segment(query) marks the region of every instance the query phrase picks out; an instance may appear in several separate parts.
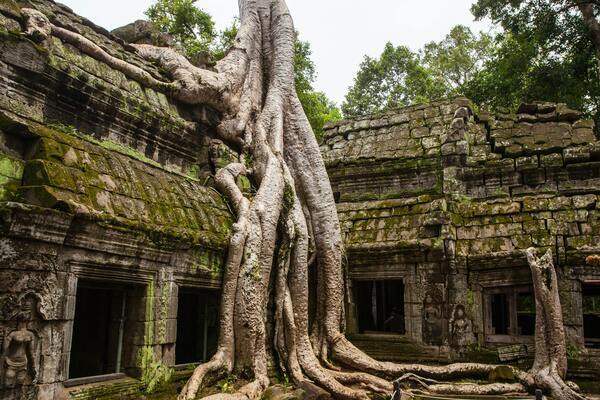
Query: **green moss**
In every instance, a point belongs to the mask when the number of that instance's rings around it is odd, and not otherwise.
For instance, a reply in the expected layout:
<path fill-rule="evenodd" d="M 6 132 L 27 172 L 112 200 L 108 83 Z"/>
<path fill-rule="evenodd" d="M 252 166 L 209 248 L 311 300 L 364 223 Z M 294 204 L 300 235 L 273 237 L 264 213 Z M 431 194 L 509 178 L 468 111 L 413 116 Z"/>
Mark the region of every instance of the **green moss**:
<path fill-rule="evenodd" d="M 155 290 L 155 284 L 152 280 L 147 286 L 146 295 L 146 318 L 144 339 L 145 345 L 140 348 L 137 355 L 137 364 L 141 372 L 140 380 L 146 393 L 153 393 L 169 383 L 174 370 L 167 367 L 159 360 L 155 357 L 152 343 L 155 343 L 154 330 L 154 312 Z"/>
<path fill-rule="evenodd" d="M 22 8 L 14 1 L 12 0 L 0 0 L 0 11 L 15 17 L 20 17 L 21 15 L 20 9 Z"/>
<path fill-rule="evenodd" d="M 467 289 L 467 304 L 470 308 L 474 306 L 475 302 L 475 298 L 474 291 L 470 289 Z"/>
<path fill-rule="evenodd" d="M 287 182 L 285 182 L 284 187 L 283 199 L 282 210 L 282 215 L 287 216 L 292 209 L 294 205 L 296 197 L 294 188 Z"/>
<path fill-rule="evenodd" d="M 170 382 L 173 373 L 172 369 L 167 367 L 155 358 L 153 348 L 150 346 L 143 346 L 138 353 L 138 365 L 142 372 L 140 380 L 142 384 L 144 392 L 148 394 L 157 392 Z"/>
<path fill-rule="evenodd" d="M 23 186 L 38 186 L 47 185 L 75 192 L 76 187 L 75 182 L 68 169 L 61 164 L 51 162 L 43 160 L 31 160 L 26 163 L 23 176 Z"/>
<path fill-rule="evenodd" d="M 0 175 L 8 178 L 17 179 L 21 179 L 23 173 L 24 165 L 23 161 L 12 158 L 10 156 L 0 153 Z"/>
<path fill-rule="evenodd" d="M 580 351 L 579 347 L 571 343 L 572 344 L 568 344 L 567 349 L 567 359 L 570 360 L 574 360 L 576 361 L 580 359 Z"/>
<path fill-rule="evenodd" d="M 157 335 L 160 342 L 166 342 L 166 323 L 168 315 L 169 305 L 169 286 L 167 283 L 163 283 L 160 300 L 160 306 L 158 326 L 158 330 Z"/>
<path fill-rule="evenodd" d="M 21 185 L 22 175 L 23 175 L 24 163 L 20 160 L 15 159 L 5 154 L 0 152 L 0 201 L 12 201 L 17 200 L 18 189 Z"/>

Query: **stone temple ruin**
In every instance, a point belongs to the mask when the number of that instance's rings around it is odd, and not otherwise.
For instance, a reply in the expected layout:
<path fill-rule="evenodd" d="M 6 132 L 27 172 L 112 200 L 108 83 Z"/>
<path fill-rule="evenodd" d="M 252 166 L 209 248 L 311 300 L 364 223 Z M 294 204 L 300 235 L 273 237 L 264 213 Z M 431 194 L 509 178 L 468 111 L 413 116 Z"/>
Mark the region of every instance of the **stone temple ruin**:
<path fill-rule="evenodd" d="M 187 365 L 209 358 L 216 345 L 220 279 L 233 218 L 229 206 L 212 186 L 214 170 L 237 156 L 215 139 L 216 112 L 203 107 L 200 125 L 189 122 L 198 110 L 172 101 L 53 37 L 43 48 L 22 33 L 19 2 L 0 0 L 0 350 L 0 399 L 95 399 L 134 396 L 168 378 L 183 379 L 191 373 Z M 347 251 L 347 334 L 355 344 L 376 358 L 397 361 L 445 362 L 462 360 L 527 363 L 532 353 L 535 313 L 529 268 L 523 250 L 531 246 L 553 250 L 560 280 L 572 378 L 600 378 L 600 268 L 597 262 L 600 251 L 600 142 L 594 137 L 594 124 L 563 104 L 523 104 L 517 111 L 481 112 L 468 100 L 462 98 L 402 109 L 387 114 L 343 122 L 327 127 L 322 149 L 336 197 Z M 45 13 L 55 24 L 80 33 L 115 56 L 122 56 L 158 78 L 163 72 L 129 52 L 126 42 L 51 0 L 32 0 L 27 4 Z"/>

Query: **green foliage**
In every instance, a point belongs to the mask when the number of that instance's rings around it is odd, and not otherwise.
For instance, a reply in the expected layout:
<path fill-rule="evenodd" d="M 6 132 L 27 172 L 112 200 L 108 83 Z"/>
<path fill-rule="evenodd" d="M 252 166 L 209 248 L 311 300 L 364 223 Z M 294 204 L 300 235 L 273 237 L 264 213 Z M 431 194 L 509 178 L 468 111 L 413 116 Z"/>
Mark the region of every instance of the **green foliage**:
<path fill-rule="evenodd" d="M 428 43 L 420 52 L 414 52 L 404 46 L 394 47 L 391 43 L 387 43 L 379 59 L 366 56 L 360 67 L 359 71 L 342 107 L 344 116 L 351 117 L 376 113 L 416 103 L 430 101 L 434 99 L 462 94 L 467 83 L 479 72 L 491 55 L 490 46 L 492 39 L 489 35 L 483 34 L 476 35 L 468 28 L 460 25 L 453 28 L 449 34 L 441 41 Z"/>
<path fill-rule="evenodd" d="M 458 95 L 464 87 L 482 68 L 486 61 L 490 59 L 493 49 L 493 39 L 490 35 L 483 33 L 476 35 L 467 27 L 459 25 L 452 28 L 449 34 L 442 41 L 427 43 L 421 53 L 423 64 L 428 67 L 437 82 L 442 82 L 448 92 L 456 91 Z"/>
<path fill-rule="evenodd" d="M 196 6 L 197 0 L 159 0 L 147 10 L 146 14 L 159 30 L 172 36 L 185 55 L 192 60 L 203 59 L 209 61 L 222 59 L 232 46 L 238 31 L 239 23 L 237 19 L 233 20 L 230 26 L 220 32 L 216 29 L 214 21 L 210 15 Z"/>
<path fill-rule="evenodd" d="M 471 309 L 474 305 L 475 303 L 475 295 L 473 290 L 469 289 L 467 289 L 467 304 Z"/>
<path fill-rule="evenodd" d="M 565 103 L 600 120 L 600 83 L 596 50 L 589 38 L 589 33 L 575 4 L 569 0 L 479 0 L 471 9 L 476 18 L 489 18 L 501 28 L 500 33 L 494 36 L 482 33 L 476 34 L 464 26 L 455 26 L 442 41 L 427 43 L 420 52 L 413 52 L 404 46 L 395 47 L 388 43 L 379 59 L 365 58 L 342 107 L 345 116 L 350 117 L 380 112 L 397 107 L 443 97 L 462 95 L 470 98 L 477 103 L 490 108 L 503 107 L 516 108 L 520 103 L 540 100 Z"/>
<path fill-rule="evenodd" d="M 209 52 L 217 35 L 215 31 L 214 21 L 210 15 L 195 6 L 196 0 L 159 0 L 145 12 L 148 17 L 160 30 L 173 36 L 175 40 L 182 48 L 188 57 L 192 57 L 201 52 Z"/>
<path fill-rule="evenodd" d="M 566 351 L 568 360 L 579 360 L 580 351 L 579 347 L 573 344 L 568 344 Z"/>
<path fill-rule="evenodd" d="M 353 85 L 350 89 L 342 106 L 342 110 L 345 117 L 352 117 L 371 114 L 407 105 L 414 102 L 436 96 L 433 92 L 438 85 L 434 85 L 433 79 L 429 71 L 422 67 L 419 56 L 406 47 L 402 46 L 395 47 L 388 41 L 380 58 L 373 58 L 366 56 L 361 64 Z"/>
<path fill-rule="evenodd" d="M 326 123 L 341 120 L 341 113 L 338 107 L 322 92 L 316 91 L 313 86 L 316 76 L 316 72 L 314 63 L 311 58 L 311 54 L 310 43 L 297 39 L 295 45 L 295 56 L 294 60 L 295 74 L 295 83 L 297 94 L 316 137 L 319 142 L 322 140 L 323 132 L 323 127 Z"/>
<path fill-rule="evenodd" d="M 213 45 L 213 55 L 214 59 L 218 60 L 223 59 L 227 52 L 233 45 L 239 29 L 239 21 L 236 17 L 232 22 L 231 25 L 222 31 L 220 31 Z"/>
<path fill-rule="evenodd" d="M 224 379 L 220 380 L 217 384 L 217 387 L 221 393 L 234 393 L 235 391 L 235 383 L 237 380 L 237 376 L 233 375 L 229 375 Z"/>
<path fill-rule="evenodd" d="M 138 356 L 138 362 L 142 373 L 140 380 L 144 388 L 144 392 L 148 394 L 154 393 L 162 388 L 169 383 L 172 377 L 173 371 L 172 369 L 167 367 L 155 358 L 153 350 L 151 346 L 144 346 L 139 349 Z"/>

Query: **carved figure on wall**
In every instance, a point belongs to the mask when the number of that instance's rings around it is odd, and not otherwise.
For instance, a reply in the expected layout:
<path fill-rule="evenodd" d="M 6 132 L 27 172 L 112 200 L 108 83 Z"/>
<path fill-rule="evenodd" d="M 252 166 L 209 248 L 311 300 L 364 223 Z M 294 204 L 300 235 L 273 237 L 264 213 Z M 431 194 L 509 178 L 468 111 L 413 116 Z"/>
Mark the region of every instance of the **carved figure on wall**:
<path fill-rule="evenodd" d="M 423 310 L 423 316 L 424 328 L 423 333 L 425 342 L 431 344 L 440 344 L 442 331 L 441 328 L 441 316 L 440 305 L 434 301 L 434 299 L 431 294 L 427 294 L 425 300 Z"/>
<path fill-rule="evenodd" d="M 35 332 L 29 329 L 29 322 L 34 320 L 36 305 L 36 297 L 24 295 L 21 299 L 20 310 L 16 313 L 15 317 L 17 324 L 17 328 L 8 334 L 4 339 L 2 347 L 2 385 L 7 388 L 12 388 L 35 382 L 37 377 L 37 373 L 35 365 L 35 355 L 36 336 Z"/>
<path fill-rule="evenodd" d="M 466 354 L 467 348 L 471 338 L 472 332 L 471 322 L 467 317 L 465 307 L 460 304 L 455 306 L 451 321 L 450 322 L 451 344 L 459 357 L 462 357 Z"/>

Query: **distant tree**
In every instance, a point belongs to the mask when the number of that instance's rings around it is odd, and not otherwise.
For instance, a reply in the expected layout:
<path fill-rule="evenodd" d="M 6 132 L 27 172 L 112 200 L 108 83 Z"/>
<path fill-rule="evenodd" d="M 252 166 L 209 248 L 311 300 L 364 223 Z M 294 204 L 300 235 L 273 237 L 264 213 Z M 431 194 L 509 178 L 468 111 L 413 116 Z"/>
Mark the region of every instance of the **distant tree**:
<path fill-rule="evenodd" d="M 311 58 L 311 54 L 310 43 L 297 39 L 295 46 L 295 54 L 294 61 L 296 90 L 301 103 L 318 140 L 322 140 L 324 123 L 333 122 L 342 118 L 339 108 L 322 92 L 316 91 L 313 86 L 316 78 L 316 71 L 314 63 Z"/>
<path fill-rule="evenodd" d="M 464 88 L 483 67 L 493 54 L 495 42 L 492 36 L 484 33 L 475 34 L 467 26 L 457 25 L 451 29 L 450 33 L 440 42 L 431 42 L 425 45 L 421 52 L 423 64 L 429 68 L 436 80 L 442 81 L 449 92 L 461 92 Z"/>
<path fill-rule="evenodd" d="M 345 117 L 352 117 L 371 114 L 407 105 L 413 102 L 443 95 L 446 88 L 441 82 L 435 82 L 432 72 L 421 65 L 420 56 L 404 46 L 395 47 L 388 41 L 380 58 L 372 58 L 366 55 L 360 66 L 359 70 L 342 106 L 342 110 Z"/>
<path fill-rule="evenodd" d="M 387 43 L 379 59 L 366 56 L 361 64 L 353 85 L 349 90 L 342 108 L 345 117 L 350 117 L 375 113 L 419 102 L 429 101 L 438 98 L 461 94 L 465 91 L 465 87 L 474 76 L 478 74 L 492 54 L 493 39 L 487 34 L 475 34 L 468 28 L 460 25 L 453 28 L 449 34 L 440 42 L 429 42 L 420 52 L 414 52 L 404 46 L 394 47 L 391 43 Z"/>

